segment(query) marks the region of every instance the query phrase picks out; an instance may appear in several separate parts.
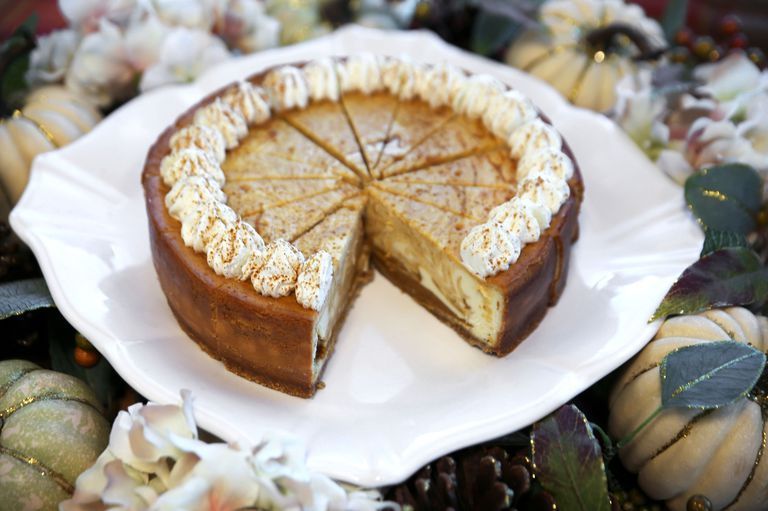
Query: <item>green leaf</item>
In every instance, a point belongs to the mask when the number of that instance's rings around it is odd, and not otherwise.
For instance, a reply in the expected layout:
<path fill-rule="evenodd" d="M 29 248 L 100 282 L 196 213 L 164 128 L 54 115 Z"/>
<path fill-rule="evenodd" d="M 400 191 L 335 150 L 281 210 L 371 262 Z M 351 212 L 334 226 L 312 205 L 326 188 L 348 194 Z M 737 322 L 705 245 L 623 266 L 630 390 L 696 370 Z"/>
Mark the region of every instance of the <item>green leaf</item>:
<path fill-rule="evenodd" d="M 56 307 L 45 282 L 42 278 L 15 281 L 0 284 L 0 320 L 26 312 L 43 308 Z"/>
<path fill-rule="evenodd" d="M 687 0 L 669 0 L 662 16 L 661 23 L 664 33 L 668 42 L 673 41 L 676 33 L 685 25 L 687 12 L 688 3 Z"/>
<path fill-rule="evenodd" d="M 662 407 L 667 408 L 679 407 L 707 409 L 718 408 L 732 403 L 748 394 L 756 384 L 765 367 L 766 357 L 764 353 L 746 344 L 728 340 L 688 346 L 670 352 L 662 361 L 660 368 L 662 391 Z"/>
<path fill-rule="evenodd" d="M 558 504 L 558 509 L 573 511 L 610 511 L 610 506 L 605 469 L 600 447 L 584 414 L 574 405 L 565 405 L 548 417 L 534 424 L 531 436 L 533 470 L 542 487 L 553 496 Z"/>
<path fill-rule="evenodd" d="M 483 55 L 489 55 L 500 49 L 521 32 L 522 25 L 503 16 L 484 11 L 480 11 L 475 18 L 472 30 L 470 47 L 473 52 Z"/>
<path fill-rule="evenodd" d="M 744 234 L 727 231 L 721 231 L 714 229 L 707 229 L 705 233 L 705 238 L 700 257 L 703 257 L 711 253 L 724 248 L 731 248 L 740 247 L 747 248 L 748 244 Z"/>
<path fill-rule="evenodd" d="M 762 305 L 768 298 L 768 268 L 762 266 L 760 259 L 753 251 L 745 248 L 726 248 L 711 253 L 701 258 L 686 269 L 672 286 L 649 321 L 677 314 L 693 314 L 716 307 L 723 307 L 737 305 Z"/>
<path fill-rule="evenodd" d="M 756 216 L 761 206 L 762 192 L 762 179 L 752 167 L 741 164 L 726 164 L 705 169 L 689 177 L 685 184 L 685 198 L 693 213 L 699 220 L 705 230 L 712 229 L 747 234 L 756 228 Z"/>

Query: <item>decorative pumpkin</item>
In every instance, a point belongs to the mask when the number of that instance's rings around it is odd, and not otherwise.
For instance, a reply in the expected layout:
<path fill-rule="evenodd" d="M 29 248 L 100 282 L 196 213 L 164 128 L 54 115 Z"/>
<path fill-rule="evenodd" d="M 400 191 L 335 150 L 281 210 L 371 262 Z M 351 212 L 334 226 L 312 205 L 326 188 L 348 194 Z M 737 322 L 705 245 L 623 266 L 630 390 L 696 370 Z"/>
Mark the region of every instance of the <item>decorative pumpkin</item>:
<path fill-rule="evenodd" d="M 750 395 L 722 408 L 708 411 L 697 409 L 665 409 L 620 451 L 619 455 L 626 468 L 639 474 L 639 484 L 651 498 L 666 501 L 670 510 L 685 510 L 687 501 L 694 495 L 704 495 L 710 500 L 714 510 L 765 510 L 768 503 L 768 454 L 766 450 L 768 403 L 766 396 L 768 380 L 765 373 Z M 632 362 L 617 383 L 610 400 L 610 432 L 617 439 L 624 438 L 639 426 L 661 403 L 660 363 L 667 354 L 676 349 L 697 344 L 730 339 L 748 344 L 763 351 L 768 351 L 768 318 L 754 315 L 746 309 L 735 307 L 693 315 L 674 317 L 665 321 L 656 336 Z"/>
<path fill-rule="evenodd" d="M 36 155 L 65 145 L 89 131 L 101 118 L 100 112 L 84 98 L 63 86 L 49 85 L 34 90 L 27 96 L 25 107 L 15 112 L 12 117 L 0 121 L 0 180 L 6 194 L 13 203 L 17 202 L 26 185 L 32 160 Z"/>
<path fill-rule="evenodd" d="M 550 0 L 541 6 L 539 16 L 542 27 L 529 29 L 508 49 L 506 62 L 550 83 L 570 101 L 577 105 L 599 111 L 609 110 L 616 102 L 615 86 L 624 75 L 636 75 L 644 64 L 643 59 L 650 58 L 665 45 L 663 33 L 658 23 L 645 15 L 639 6 L 626 4 L 620 0 Z"/>
<path fill-rule="evenodd" d="M 77 476 L 93 464 L 108 442 L 110 426 L 100 412 L 100 406 L 94 394 L 86 384 L 74 377 L 53 371 L 43 369 L 33 363 L 19 360 L 0 361 L 0 508 L 11 510 L 56 510 L 58 503 L 71 495 Z"/>

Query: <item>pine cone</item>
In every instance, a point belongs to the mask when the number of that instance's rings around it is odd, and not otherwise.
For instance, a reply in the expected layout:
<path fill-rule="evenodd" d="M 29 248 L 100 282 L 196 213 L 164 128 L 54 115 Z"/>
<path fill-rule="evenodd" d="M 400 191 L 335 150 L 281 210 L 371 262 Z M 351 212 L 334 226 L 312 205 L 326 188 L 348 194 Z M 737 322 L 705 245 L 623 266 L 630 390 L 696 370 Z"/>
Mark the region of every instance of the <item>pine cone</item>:
<path fill-rule="evenodd" d="M 404 509 L 412 509 L 416 511 L 456 511 L 460 509 L 456 493 L 457 486 L 456 463 L 452 457 L 444 456 L 433 463 L 422 468 L 407 481 L 390 489 L 387 500 L 393 500 L 401 504 Z"/>
<path fill-rule="evenodd" d="M 0 220 L 0 282 L 28 278 L 39 275 L 39 270 L 33 256 L 26 246 L 21 243 L 5 220 Z"/>
<path fill-rule="evenodd" d="M 433 464 L 425 466 L 407 481 L 389 489 L 386 499 L 398 502 L 406 509 L 417 511 L 461 511 L 465 510 L 490 511 L 541 511 L 553 509 L 554 499 L 539 488 L 534 488 L 530 470 L 530 462 L 525 449 L 512 454 L 504 447 L 497 445 L 484 445 L 466 449 L 440 459 Z"/>

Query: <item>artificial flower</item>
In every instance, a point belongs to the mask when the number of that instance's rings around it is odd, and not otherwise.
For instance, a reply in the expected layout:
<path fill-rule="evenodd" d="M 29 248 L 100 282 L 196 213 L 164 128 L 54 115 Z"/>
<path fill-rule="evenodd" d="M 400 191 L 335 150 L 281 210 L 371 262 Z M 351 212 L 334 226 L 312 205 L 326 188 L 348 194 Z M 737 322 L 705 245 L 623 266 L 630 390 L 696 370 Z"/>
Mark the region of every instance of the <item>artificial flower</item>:
<path fill-rule="evenodd" d="M 182 405 L 136 404 L 118 415 L 112 430 L 108 447 L 99 457 L 94 465 L 79 476 L 73 497 L 61 503 L 60 511 L 92 511 L 110 508 L 128 511 L 232 511 L 248 508 L 305 511 L 337 511 L 399 509 L 397 505 L 381 502 L 379 493 L 346 489 L 325 476 L 311 471 L 306 466 L 306 454 L 302 445 L 289 436 L 272 434 L 252 449 L 244 449 L 235 444 L 205 443 L 198 439 L 190 393 L 183 391 Z"/>
<path fill-rule="evenodd" d="M 105 107 L 117 100 L 128 98 L 133 90 L 135 71 L 131 65 L 127 55 L 125 43 L 122 33 L 116 25 L 106 19 L 101 19 L 99 23 L 99 30 L 85 36 L 75 53 L 65 78 L 65 82 L 68 88 L 89 98 L 98 106 Z"/>
<path fill-rule="evenodd" d="M 149 0 L 152 8 L 156 14 L 165 24 L 175 27 L 178 26 L 209 31 L 216 17 L 217 3 L 221 3 L 225 0 Z"/>
<path fill-rule="evenodd" d="M 760 72 L 756 65 L 752 62 L 741 52 L 735 52 L 719 62 L 698 66 L 694 72 L 694 77 L 702 83 L 698 90 L 702 95 L 712 98 L 723 105 L 727 118 L 742 114 L 744 105 L 750 98 L 768 92 L 768 74 Z"/>
<path fill-rule="evenodd" d="M 44 84 L 61 82 L 64 77 L 80 41 L 80 36 L 74 29 L 55 30 L 48 35 L 40 36 L 37 41 L 37 46 L 30 54 L 29 68 L 26 75 L 27 82 L 32 86 Z"/>
<path fill-rule="evenodd" d="M 216 22 L 214 29 L 216 34 L 220 36 L 231 48 L 247 53 L 278 46 L 281 26 L 280 22 L 266 13 L 263 3 L 258 0 L 230 0 Z"/>
<path fill-rule="evenodd" d="M 615 109 L 615 118 L 622 128 L 644 152 L 653 158 L 667 145 L 670 136 L 669 129 L 661 120 L 666 108 L 666 103 L 664 97 L 654 91 L 651 85 L 651 70 L 641 70 L 637 76 L 627 75 L 618 82 L 616 90 L 617 102 Z"/>
<path fill-rule="evenodd" d="M 146 69 L 141 79 L 140 88 L 142 92 L 167 84 L 189 82 L 193 80 L 209 67 L 230 57 L 228 50 L 222 41 L 218 38 L 205 31 L 179 27 L 174 29 L 164 38 L 158 61 Z"/>
<path fill-rule="evenodd" d="M 98 31 L 102 20 L 106 20 L 119 26 L 126 26 L 137 8 L 137 0 L 59 0 L 59 8 L 65 18 L 72 27 L 84 33 L 88 33 Z"/>
<path fill-rule="evenodd" d="M 150 13 L 135 21 L 128 26 L 125 32 L 125 44 L 127 57 L 132 67 L 140 73 L 150 67 L 159 61 L 160 57 L 160 52 L 165 39 L 172 29 L 160 21 L 158 17 Z"/>

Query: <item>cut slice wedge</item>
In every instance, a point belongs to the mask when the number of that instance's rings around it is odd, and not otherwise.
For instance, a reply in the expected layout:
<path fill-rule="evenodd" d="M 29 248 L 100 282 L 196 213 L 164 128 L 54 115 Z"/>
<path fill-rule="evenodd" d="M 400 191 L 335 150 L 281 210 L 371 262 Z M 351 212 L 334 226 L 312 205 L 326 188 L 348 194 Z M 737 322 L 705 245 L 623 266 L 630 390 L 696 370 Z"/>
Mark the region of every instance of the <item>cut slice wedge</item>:
<path fill-rule="evenodd" d="M 228 180 L 223 189 L 227 197 L 229 205 L 241 216 L 245 218 L 252 217 L 261 213 L 267 209 L 314 196 L 338 188 L 343 182 L 338 179 L 298 179 L 294 180 L 282 179 L 260 179 L 258 180 L 242 180 L 234 181 Z"/>
<path fill-rule="evenodd" d="M 356 92 L 342 94 L 342 103 L 350 122 L 371 175 L 375 176 L 382 150 L 389 136 L 399 104 L 399 99 L 391 94 L 381 92 L 368 95 Z"/>
<path fill-rule="evenodd" d="M 488 152 L 494 149 L 500 149 L 504 147 L 504 143 L 495 137 L 486 130 L 480 121 L 471 119 L 464 116 L 455 115 L 432 132 L 419 144 L 400 158 L 393 159 L 390 164 L 380 166 L 379 171 L 382 178 L 401 174 L 444 163 L 474 155 Z"/>
<path fill-rule="evenodd" d="M 333 351 L 337 332 L 343 322 L 343 318 L 357 294 L 358 289 L 370 279 L 372 275 L 370 268 L 370 250 L 364 240 L 363 215 L 366 202 L 366 195 L 359 195 L 344 202 L 340 207 L 311 229 L 296 240 L 295 244 L 307 259 L 320 250 L 329 253 L 333 261 L 333 278 L 330 291 L 315 323 L 313 339 L 314 349 L 312 372 L 315 380 Z"/>
<path fill-rule="evenodd" d="M 239 175 L 243 173 L 261 173 L 265 171 L 282 173 L 281 167 L 290 172 L 301 169 L 311 169 L 312 173 L 321 172 L 340 176 L 351 181 L 358 180 L 357 174 L 327 151 L 285 121 L 274 117 L 259 129 L 252 129 L 236 149 L 228 153 L 223 167 L 225 172 Z M 292 162 L 302 167 L 294 167 L 288 162 Z M 274 168 L 265 167 L 272 164 Z"/>
<path fill-rule="evenodd" d="M 340 102 L 322 101 L 313 104 L 312 109 L 293 110 L 282 113 L 283 118 L 310 140 L 330 154 L 356 173 L 361 179 L 368 180 L 370 175 L 353 130 Z"/>
<path fill-rule="evenodd" d="M 421 202 L 470 220 L 477 224 L 485 222 L 491 209 L 500 204 L 512 198 L 515 194 L 515 187 L 510 185 L 505 188 L 501 187 L 490 187 L 462 186 L 439 184 L 425 184 L 391 181 L 377 182 L 374 186 L 390 193 Z"/>
<path fill-rule="evenodd" d="M 507 148 L 499 148 L 485 153 L 472 155 L 449 162 L 431 166 L 418 170 L 393 176 L 387 178 L 382 182 L 399 182 L 423 184 L 443 184 L 459 186 L 475 186 L 507 188 L 514 185 L 516 165 L 509 155 Z"/>
<path fill-rule="evenodd" d="M 337 188 L 310 196 L 301 200 L 297 200 L 267 209 L 262 213 L 243 217 L 244 220 L 252 224 L 265 240 L 269 242 L 280 238 L 290 241 L 294 240 L 307 232 L 323 220 L 326 216 L 339 208 L 345 200 L 361 192 L 357 187 L 346 184 L 340 184 Z"/>
<path fill-rule="evenodd" d="M 382 177 L 381 170 L 404 158 L 455 115 L 451 109 L 445 107 L 436 109 L 431 108 L 428 104 L 418 100 L 400 101 L 385 144 L 378 159 L 378 162 L 372 176 L 377 179 Z"/>

